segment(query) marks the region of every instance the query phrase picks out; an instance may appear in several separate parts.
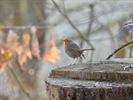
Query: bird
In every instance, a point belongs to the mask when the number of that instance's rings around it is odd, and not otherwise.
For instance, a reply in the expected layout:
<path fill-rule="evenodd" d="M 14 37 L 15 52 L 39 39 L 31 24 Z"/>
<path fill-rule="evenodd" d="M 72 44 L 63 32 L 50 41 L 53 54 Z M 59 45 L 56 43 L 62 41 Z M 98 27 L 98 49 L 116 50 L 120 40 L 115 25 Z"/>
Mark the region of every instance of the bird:
<path fill-rule="evenodd" d="M 79 58 L 82 60 L 84 57 L 85 59 L 85 54 L 84 56 L 83 52 L 89 50 L 95 50 L 93 49 L 81 49 L 76 43 L 69 39 L 64 39 L 65 51 L 68 56 L 74 59 Z"/>

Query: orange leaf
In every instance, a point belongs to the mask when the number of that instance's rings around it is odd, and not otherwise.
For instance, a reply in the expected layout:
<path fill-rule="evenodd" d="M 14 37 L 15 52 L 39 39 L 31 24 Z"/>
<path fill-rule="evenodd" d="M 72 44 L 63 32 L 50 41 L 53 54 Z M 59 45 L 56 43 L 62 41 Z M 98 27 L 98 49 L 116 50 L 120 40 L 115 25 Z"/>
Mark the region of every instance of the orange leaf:
<path fill-rule="evenodd" d="M 30 41 L 30 35 L 28 33 L 24 33 L 26 34 L 23 34 L 23 45 L 28 46 Z"/>
<path fill-rule="evenodd" d="M 40 58 L 40 56 L 39 52 L 33 51 L 32 50 L 32 55 L 38 59 Z"/>
<path fill-rule="evenodd" d="M 16 53 L 19 55 L 21 55 L 23 51 L 23 46 L 21 45 L 17 45 L 16 49 Z"/>
<path fill-rule="evenodd" d="M 23 54 L 18 57 L 18 62 L 21 67 L 25 62 L 26 64 L 27 58 L 24 54 Z"/>
<path fill-rule="evenodd" d="M 32 59 L 32 57 L 31 52 L 29 48 L 25 48 L 23 52 L 24 52 L 24 55 L 30 59 Z"/>
<path fill-rule="evenodd" d="M 32 59 L 32 57 L 30 49 L 27 47 L 27 48 L 22 45 L 18 45 L 16 49 L 16 52 L 18 56 L 18 62 L 21 67 L 25 62 L 26 64 L 27 58 Z"/>
<path fill-rule="evenodd" d="M 45 54 L 44 59 L 44 60 L 48 61 L 52 63 L 56 63 L 56 61 L 60 58 L 59 55 L 58 50 L 54 47 L 53 47 Z"/>
<path fill-rule="evenodd" d="M 52 31 L 50 38 L 49 49 L 47 53 L 45 54 L 44 59 L 44 60 L 48 61 L 52 63 L 56 63 L 57 61 L 60 57 L 58 50 L 55 45 L 54 37 L 54 33 Z"/>
<path fill-rule="evenodd" d="M 0 58 L 0 73 L 4 72 L 5 68 L 7 64 L 7 62 L 3 61 L 2 62 Z"/>
<path fill-rule="evenodd" d="M 14 54 L 13 53 L 13 52 L 9 47 L 8 45 L 4 45 L 0 47 L 0 72 L 2 72 L 5 68 L 6 64 L 8 64 L 11 60 L 12 59 Z"/>

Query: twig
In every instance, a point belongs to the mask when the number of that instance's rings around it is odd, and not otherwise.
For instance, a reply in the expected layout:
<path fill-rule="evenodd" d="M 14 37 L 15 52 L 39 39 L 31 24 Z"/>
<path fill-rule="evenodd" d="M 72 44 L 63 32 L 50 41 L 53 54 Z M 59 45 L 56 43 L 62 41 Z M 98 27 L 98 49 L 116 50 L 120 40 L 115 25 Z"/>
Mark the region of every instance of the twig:
<path fill-rule="evenodd" d="M 90 4 L 89 6 L 90 10 L 89 17 L 90 15 L 89 19 L 90 21 L 88 25 L 88 30 L 87 31 L 88 37 L 90 35 L 92 27 L 94 20 L 94 4 Z"/>
<path fill-rule="evenodd" d="M 108 60 L 119 51 L 129 45 L 133 44 L 133 41 L 132 41 L 130 42 L 129 42 L 123 45 L 117 49 L 106 58 L 106 60 Z"/>
<path fill-rule="evenodd" d="M 64 14 L 67 14 L 67 11 L 65 5 L 65 0 L 62 0 L 63 6 L 63 10 Z"/>
<path fill-rule="evenodd" d="M 14 79 L 23 92 L 27 97 L 29 100 L 32 100 L 32 97 L 30 95 L 25 89 L 23 85 L 18 78 L 18 77 L 14 71 L 11 67 L 10 63 L 9 63 L 6 68 L 8 69 L 8 70 L 11 74 Z"/>
<path fill-rule="evenodd" d="M 89 22 L 88 27 L 87 34 L 86 32 L 88 39 L 92 29 L 92 27 L 94 20 L 94 4 L 90 4 L 89 6 L 90 10 L 89 16 L 91 17 L 89 17 L 90 23 Z M 94 61 L 93 60 L 94 51 L 92 51 L 90 57 L 90 62 Z"/>
<path fill-rule="evenodd" d="M 126 21 L 128 17 L 132 15 L 133 16 L 132 12 L 131 14 L 129 14 L 125 16 L 123 16 L 123 17 L 118 19 L 114 21 L 109 22 L 107 25 L 109 27 L 111 27 L 117 24 L 119 23 L 117 22 L 121 23 L 125 21 L 125 19 Z M 103 31 L 103 28 L 102 27 L 98 27 L 94 30 L 92 30 L 91 34 L 98 33 L 101 31 Z M 79 38 L 80 38 L 79 35 L 75 35 L 77 36 L 71 36 L 72 39 Z M 85 32 L 85 37 L 87 35 Z M 130 21 L 130 23 L 131 23 L 131 22 Z"/>
<path fill-rule="evenodd" d="M 94 49 L 93 45 L 91 44 L 89 40 L 85 38 L 82 34 L 76 27 L 65 13 L 64 14 L 54 0 L 51 0 L 56 8 L 57 8 L 58 12 L 66 19 L 71 26 L 71 28 L 72 26 L 74 30 L 75 29 L 80 37 L 85 41 L 86 41 L 89 46 L 91 46 L 92 49 Z"/>

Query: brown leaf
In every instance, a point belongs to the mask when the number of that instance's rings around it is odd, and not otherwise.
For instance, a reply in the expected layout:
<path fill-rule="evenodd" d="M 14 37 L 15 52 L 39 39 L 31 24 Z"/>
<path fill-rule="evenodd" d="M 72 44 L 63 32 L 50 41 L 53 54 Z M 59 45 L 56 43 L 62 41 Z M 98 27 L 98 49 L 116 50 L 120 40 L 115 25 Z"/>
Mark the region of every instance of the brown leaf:
<path fill-rule="evenodd" d="M 32 59 L 32 55 L 30 49 L 29 48 L 25 48 L 23 52 L 24 52 L 24 55 L 30 59 Z"/>
<path fill-rule="evenodd" d="M 40 58 L 40 54 L 39 43 L 36 35 L 36 31 L 37 31 L 36 27 L 32 27 L 31 30 L 32 35 L 31 33 L 32 37 L 31 38 L 31 52 L 34 57 L 38 59 Z"/>
<path fill-rule="evenodd" d="M 30 35 L 28 33 L 24 33 L 23 36 L 23 44 L 18 44 L 16 47 L 16 51 L 18 58 L 19 59 L 17 59 L 20 66 L 21 66 L 25 63 L 27 62 L 28 58 L 31 59 L 32 59 L 32 55 L 29 47 L 30 39 Z"/>
<path fill-rule="evenodd" d="M 13 52 L 8 45 L 1 45 L 0 50 L 0 72 L 2 72 L 5 68 L 6 65 L 10 62 L 13 57 L 14 53 Z"/>
<path fill-rule="evenodd" d="M 24 33 L 23 36 L 23 45 L 28 46 L 30 42 L 30 35 L 28 33 Z"/>
<path fill-rule="evenodd" d="M 48 61 L 52 63 L 56 63 L 59 58 L 60 58 L 59 55 L 58 50 L 54 47 L 53 47 L 45 54 L 44 59 L 44 60 Z"/>
<path fill-rule="evenodd" d="M 4 44 L 6 45 L 1 46 L 0 49 L 0 55 L 2 55 L 2 57 L 6 60 L 11 60 L 14 54 L 13 50 L 9 47 L 11 46 Z"/>
<path fill-rule="evenodd" d="M 16 51 L 18 58 L 18 62 L 20 65 L 21 66 L 25 63 L 27 63 L 25 62 L 29 59 L 27 58 L 32 59 L 32 57 L 30 49 L 26 46 L 26 47 L 23 45 L 18 45 L 16 49 Z"/>
<path fill-rule="evenodd" d="M 23 45 L 19 45 L 21 44 L 17 45 L 16 50 L 17 55 L 21 55 L 23 52 Z"/>
<path fill-rule="evenodd" d="M 32 55 L 38 59 L 40 58 L 40 53 L 36 51 L 32 51 Z"/>
<path fill-rule="evenodd" d="M 18 62 L 21 67 L 25 62 L 26 64 L 27 58 L 24 54 L 23 54 L 19 56 L 18 57 Z"/>
<path fill-rule="evenodd" d="M 54 33 L 52 31 L 50 38 L 50 40 L 48 52 L 47 51 L 44 57 L 44 60 L 48 61 L 52 63 L 56 63 L 57 61 L 60 57 L 58 50 L 55 45 L 54 37 Z"/>

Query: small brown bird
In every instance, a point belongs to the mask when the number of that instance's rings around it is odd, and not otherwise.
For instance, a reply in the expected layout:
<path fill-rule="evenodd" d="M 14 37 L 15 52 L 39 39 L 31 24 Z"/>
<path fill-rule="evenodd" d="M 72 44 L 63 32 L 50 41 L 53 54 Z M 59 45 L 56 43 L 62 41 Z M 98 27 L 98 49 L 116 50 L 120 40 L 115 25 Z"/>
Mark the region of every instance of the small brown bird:
<path fill-rule="evenodd" d="M 84 56 L 83 52 L 87 50 L 95 50 L 93 49 L 82 49 L 75 43 L 71 40 L 67 39 L 64 40 L 65 48 L 65 52 L 66 52 L 69 57 L 70 55 L 70 57 L 75 59 L 76 58 L 81 58 L 81 59 L 86 57 Z"/>

